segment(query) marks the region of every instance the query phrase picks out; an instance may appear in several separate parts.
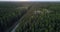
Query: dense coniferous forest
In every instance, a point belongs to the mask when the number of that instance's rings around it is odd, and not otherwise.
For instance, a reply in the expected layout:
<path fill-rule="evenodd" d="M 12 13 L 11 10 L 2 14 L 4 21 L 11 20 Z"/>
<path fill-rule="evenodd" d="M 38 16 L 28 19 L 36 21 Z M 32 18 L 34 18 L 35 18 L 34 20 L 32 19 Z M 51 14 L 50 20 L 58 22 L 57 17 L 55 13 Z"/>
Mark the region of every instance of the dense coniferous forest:
<path fill-rule="evenodd" d="M 17 23 L 19 19 L 28 11 L 30 7 L 29 6 L 25 6 L 21 3 L 18 4 L 13 2 L 0 2 L 0 32 L 3 32 L 9 29 L 10 29 L 11 25 L 12 27 L 14 23 L 15 25 L 16 21 Z M 26 9 L 26 7 L 27 7 L 27 8 Z M 28 9 L 28 7 L 29 7 L 29 8 Z"/>
<path fill-rule="evenodd" d="M 16 25 L 19 25 L 15 30 L 15 32 L 60 32 L 60 3 L 58 2 L 0 2 L 0 32 L 4 32 L 8 31 L 9 32 L 15 29 L 14 28 L 15 26 L 16 28 Z M 18 24 L 18 23 L 19 23 L 20 24 Z M 11 29 L 11 27 L 12 27 L 12 28 Z"/>
<path fill-rule="evenodd" d="M 20 24 L 16 30 L 16 32 L 60 32 L 60 3 L 34 3 L 33 7 L 34 6 L 36 6 L 31 9 L 32 11 L 28 14 L 29 15 L 22 19 L 21 23 L 20 21 Z"/>

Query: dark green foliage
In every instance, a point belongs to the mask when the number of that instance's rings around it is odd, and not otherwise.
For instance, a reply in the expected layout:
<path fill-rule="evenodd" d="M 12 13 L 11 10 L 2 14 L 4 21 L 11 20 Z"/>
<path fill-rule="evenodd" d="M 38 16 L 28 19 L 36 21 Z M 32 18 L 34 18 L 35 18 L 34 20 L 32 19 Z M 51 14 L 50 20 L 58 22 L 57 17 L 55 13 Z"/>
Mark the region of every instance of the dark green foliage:
<path fill-rule="evenodd" d="M 1 32 L 5 30 L 10 28 L 13 24 L 21 18 L 27 11 L 26 9 L 19 9 L 21 8 L 17 9 L 19 7 L 14 8 L 10 7 L 12 8 L 8 7 L 4 7 L 6 8 L 3 7 L 1 8 L 0 9 L 0 26 Z"/>
<path fill-rule="evenodd" d="M 60 13 L 59 13 L 60 11 L 59 7 L 60 9 L 60 3 L 59 5 L 57 4 L 52 4 L 48 5 L 46 7 L 42 6 L 43 7 L 38 6 L 37 8 L 37 6 L 32 9 L 36 8 L 35 9 L 34 11 L 37 10 L 41 9 L 39 10 L 43 12 L 43 14 L 40 14 L 36 15 L 32 13 L 29 14 L 29 16 L 27 16 L 21 21 L 20 25 L 16 30 L 16 32 L 60 32 L 59 29 L 60 31 Z M 47 14 L 47 10 L 50 11 L 53 11 L 49 13 L 48 12 Z M 44 9 L 48 9 L 46 10 L 42 10 Z M 39 5 L 39 4 L 38 3 L 38 5 Z M 40 7 L 40 8 L 39 9 L 39 7 Z"/>
<path fill-rule="evenodd" d="M 0 32 L 5 32 L 5 30 L 8 30 L 10 27 L 13 26 L 13 25 L 15 22 L 18 22 L 19 19 L 20 19 L 21 17 L 24 16 L 24 15 L 27 11 L 32 11 L 30 13 L 28 13 L 28 15 L 25 16 L 23 19 L 20 21 L 19 27 L 17 27 L 16 32 L 60 32 L 60 3 L 49 3 L 48 1 L 47 3 L 44 2 L 44 3 L 41 2 L 41 3 L 39 3 L 37 2 L 35 3 L 35 2 L 33 2 L 31 3 L 31 2 L 28 3 L 28 5 L 25 5 L 25 2 L 24 3 L 19 3 L 18 1 L 17 3 L 14 2 L 14 3 L 10 2 L 7 3 L 7 2 L 4 2 L 4 3 L 0 2 Z M 28 9 L 25 8 L 20 8 L 20 7 L 24 7 L 25 6 L 31 5 L 31 6 L 28 7 Z M 34 14 L 34 11 L 40 11 L 41 13 L 38 14 L 37 12 L 36 12 L 37 14 Z M 29 9 L 31 9 L 29 10 Z M 12 28 L 12 29 L 14 29 Z M 32 4 L 32 5 L 31 4 Z"/>

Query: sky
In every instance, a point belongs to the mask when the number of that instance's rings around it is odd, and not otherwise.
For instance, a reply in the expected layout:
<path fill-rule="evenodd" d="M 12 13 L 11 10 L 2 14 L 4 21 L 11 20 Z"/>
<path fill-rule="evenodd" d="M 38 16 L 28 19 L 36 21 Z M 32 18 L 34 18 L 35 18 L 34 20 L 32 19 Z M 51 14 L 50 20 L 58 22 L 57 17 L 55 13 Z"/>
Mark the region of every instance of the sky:
<path fill-rule="evenodd" d="M 1 1 L 60 1 L 60 0 L 0 0 Z"/>

